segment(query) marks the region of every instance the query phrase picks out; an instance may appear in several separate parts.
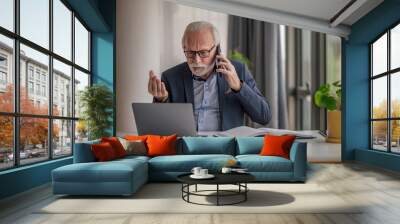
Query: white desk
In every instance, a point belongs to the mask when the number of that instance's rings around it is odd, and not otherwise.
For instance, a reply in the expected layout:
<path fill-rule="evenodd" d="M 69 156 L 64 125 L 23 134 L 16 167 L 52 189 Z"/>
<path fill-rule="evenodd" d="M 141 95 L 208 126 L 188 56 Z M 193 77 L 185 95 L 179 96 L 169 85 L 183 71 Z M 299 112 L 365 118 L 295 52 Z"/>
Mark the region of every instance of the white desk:
<path fill-rule="evenodd" d="M 315 163 L 320 162 L 333 163 L 337 163 L 341 162 L 341 144 L 331 143 L 329 143 L 325 142 L 325 137 L 319 134 L 318 131 L 304 131 L 305 133 L 309 134 L 313 133 L 312 134 L 317 137 L 314 139 L 304 140 L 300 140 L 307 142 L 307 158 L 308 162 L 313 162 Z"/>

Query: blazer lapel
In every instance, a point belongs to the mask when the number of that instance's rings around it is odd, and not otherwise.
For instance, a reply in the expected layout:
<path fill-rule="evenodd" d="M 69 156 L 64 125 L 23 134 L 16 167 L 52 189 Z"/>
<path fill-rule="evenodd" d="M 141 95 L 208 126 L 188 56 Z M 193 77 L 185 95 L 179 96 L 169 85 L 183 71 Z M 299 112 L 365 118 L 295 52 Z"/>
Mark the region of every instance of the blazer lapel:
<path fill-rule="evenodd" d="M 220 114 L 220 126 L 222 129 L 223 131 L 223 120 L 224 114 L 223 116 L 224 108 L 224 97 L 226 86 L 226 82 L 222 74 L 218 73 L 217 74 L 218 95 L 219 106 Z"/>
<path fill-rule="evenodd" d="M 191 72 L 187 64 L 186 63 L 186 67 L 183 73 L 182 72 L 184 84 L 184 88 L 186 100 L 187 103 L 192 103 L 193 107 L 194 106 L 194 102 L 193 87 L 193 81 Z"/>

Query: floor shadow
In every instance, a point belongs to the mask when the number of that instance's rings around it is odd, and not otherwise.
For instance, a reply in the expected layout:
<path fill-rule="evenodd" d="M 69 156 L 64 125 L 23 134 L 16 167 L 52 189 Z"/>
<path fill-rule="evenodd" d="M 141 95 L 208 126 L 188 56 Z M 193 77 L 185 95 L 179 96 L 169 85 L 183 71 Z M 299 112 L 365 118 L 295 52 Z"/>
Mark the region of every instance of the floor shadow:
<path fill-rule="evenodd" d="M 256 207 L 275 206 L 289 204 L 295 201 L 295 199 L 292 195 L 284 193 L 272 191 L 252 190 L 248 192 L 247 201 L 235 205 L 237 206 L 248 207 Z M 239 194 L 238 196 L 234 196 L 220 197 L 220 203 L 224 204 L 228 204 L 236 201 L 240 201 L 243 196 Z M 207 196 L 206 201 L 211 204 L 216 204 L 216 192 L 209 195 L 211 196 Z"/>
<path fill-rule="evenodd" d="M 143 186 L 136 192 L 132 195 L 108 195 L 110 196 L 104 195 L 76 195 L 78 196 L 70 195 L 59 195 L 57 199 L 119 199 L 123 200 L 128 199 L 160 199 L 177 198 L 181 198 L 181 184 L 173 183 L 148 183 Z"/>

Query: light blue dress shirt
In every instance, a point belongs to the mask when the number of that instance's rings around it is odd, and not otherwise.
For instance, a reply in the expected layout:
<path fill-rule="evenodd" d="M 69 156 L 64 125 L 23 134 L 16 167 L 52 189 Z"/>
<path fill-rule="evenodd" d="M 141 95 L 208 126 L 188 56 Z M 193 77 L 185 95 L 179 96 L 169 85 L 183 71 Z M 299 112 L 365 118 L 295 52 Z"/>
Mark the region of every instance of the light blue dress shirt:
<path fill-rule="evenodd" d="M 221 131 L 220 122 L 220 116 L 218 96 L 218 90 L 217 77 L 216 73 L 212 73 L 207 80 L 202 80 L 193 76 L 194 104 L 194 113 L 195 119 L 197 126 L 198 131 Z"/>

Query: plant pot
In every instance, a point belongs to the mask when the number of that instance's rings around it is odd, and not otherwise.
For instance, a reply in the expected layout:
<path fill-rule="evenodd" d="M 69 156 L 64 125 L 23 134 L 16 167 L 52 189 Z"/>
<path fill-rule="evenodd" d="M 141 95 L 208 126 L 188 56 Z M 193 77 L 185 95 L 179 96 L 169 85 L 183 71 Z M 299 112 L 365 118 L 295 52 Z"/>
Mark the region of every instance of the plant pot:
<path fill-rule="evenodd" d="M 328 111 L 327 114 L 327 135 L 326 142 L 333 143 L 340 143 L 341 141 L 341 111 L 337 110 L 333 110 L 335 111 Z"/>

